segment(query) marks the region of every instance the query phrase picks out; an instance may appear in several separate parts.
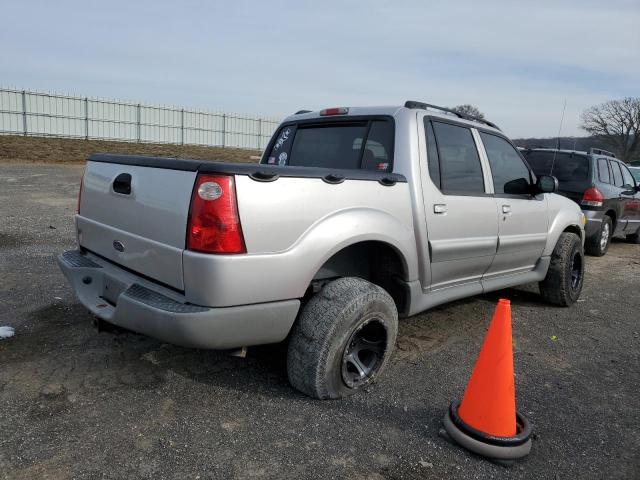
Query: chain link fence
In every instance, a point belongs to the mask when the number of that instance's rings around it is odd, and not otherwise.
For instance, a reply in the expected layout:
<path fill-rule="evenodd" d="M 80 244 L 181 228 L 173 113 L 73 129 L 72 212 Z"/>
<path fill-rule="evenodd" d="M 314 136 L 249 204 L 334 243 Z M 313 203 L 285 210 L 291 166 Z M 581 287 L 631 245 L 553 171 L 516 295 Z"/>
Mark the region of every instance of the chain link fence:
<path fill-rule="evenodd" d="M 263 150 L 280 122 L 275 118 L 247 116 L 187 109 L 178 107 L 161 106 L 113 100 L 73 96 L 33 91 L 0 88 L 0 134 L 7 134 L 31 136 L 45 136 L 137 142 L 161 143 L 230 147 Z"/>

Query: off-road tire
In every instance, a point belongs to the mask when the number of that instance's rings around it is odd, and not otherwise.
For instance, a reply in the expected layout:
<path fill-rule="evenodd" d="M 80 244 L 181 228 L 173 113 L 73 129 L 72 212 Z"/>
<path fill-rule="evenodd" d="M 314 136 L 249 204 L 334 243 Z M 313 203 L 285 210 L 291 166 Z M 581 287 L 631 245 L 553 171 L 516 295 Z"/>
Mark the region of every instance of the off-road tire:
<path fill-rule="evenodd" d="M 590 255 L 599 257 L 606 254 L 610 245 L 613 234 L 613 221 L 609 215 L 604 215 L 599 231 L 594 235 L 586 240 L 585 245 L 585 251 Z M 606 228 L 608 228 L 608 233 L 606 243 L 603 247 L 602 242 L 602 238 Z"/>
<path fill-rule="evenodd" d="M 326 284 L 304 307 L 292 330 L 288 347 L 287 362 L 288 378 L 294 388 L 311 397 L 319 399 L 334 399 L 351 395 L 377 379 L 385 369 L 395 346 L 398 326 L 398 315 L 394 301 L 383 288 L 359 278 L 345 277 Z M 374 373 L 355 388 L 348 386 L 343 377 L 343 355 L 346 351 L 347 344 L 362 328 L 374 324 L 384 332 L 384 340 L 379 343 L 384 346 L 384 352 Z"/>
<path fill-rule="evenodd" d="M 561 306 L 570 306 L 578 300 L 583 286 L 584 278 L 584 256 L 580 237 L 574 233 L 568 232 L 563 232 L 559 238 L 552 254 L 549 268 L 545 279 L 539 283 L 540 293 L 545 300 L 550 303 Z M 579 271 L 579 277 L 577 282 L 574 286 L 572 279 L 572 272 L 575 266 Z M 579 261 L 579 265 L 575 264 Z"/>

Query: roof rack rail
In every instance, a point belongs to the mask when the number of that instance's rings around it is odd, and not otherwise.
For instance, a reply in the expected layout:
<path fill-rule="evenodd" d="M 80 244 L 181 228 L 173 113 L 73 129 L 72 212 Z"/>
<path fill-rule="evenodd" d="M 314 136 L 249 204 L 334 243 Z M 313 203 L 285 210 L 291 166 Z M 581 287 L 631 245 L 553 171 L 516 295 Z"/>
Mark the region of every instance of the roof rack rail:
<path fill-rule="evenodd" d="M 304 109 L 302 110 L 296 111 L 294 115 L 297 115 L 306 113 L 310 113 L 313 111 Z"/>
<path fill-rule="evenodd" d="M 458 112 L 452 109 L 447 108 L 421 102 L 415 101 L 406 101 L 404 105 L 406 108 L 419 109 L 433 109 L 438 110 L 455 115 L 456 116 L 463 119 L 479 122 L 487 125 L 500 131 L 500 128 L 495 124 L 485 119 L 475 116 Z"/>
<path fill-rule="evenodd" d="M 590 154 L 602 155 L 611 157 L 616 158 L 616 155 L 612 152 L 601 149 L 591 147 L 589 151 Z"/>
<path fill-rule="evenodd" d="M 556 150 L 555 148 L 547 146 L 541 145 L 527 145 L 524 147 L 522 147 L 526 150 L 543 149 L 552 150 Z"/>

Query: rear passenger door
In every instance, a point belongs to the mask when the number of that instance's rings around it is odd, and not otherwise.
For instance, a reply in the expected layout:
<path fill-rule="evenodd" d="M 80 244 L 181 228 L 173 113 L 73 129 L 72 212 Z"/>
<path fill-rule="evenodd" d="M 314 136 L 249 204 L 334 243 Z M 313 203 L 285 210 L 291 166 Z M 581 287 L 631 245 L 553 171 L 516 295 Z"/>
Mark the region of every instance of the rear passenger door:
<path fill-rule="evenodd" d="M 623 180 L 623 188 L 620 194 L 621 200 L 623 203 L 624 216 L 626 217 L 627 223 L 625 231 L 626 234 L 631 234 L 637 232 L 640 225 L 640 194 L 634 190 L 636 183 L 634 177 L 625 165 L 621 162 L 617 162 L 622 172 Z"/>
<path fill-rule="evenodd" d="M 533 269 L 539 259 L 546 244 L 548 228 L 548 213 L 547 200 L 543 194 L 534 195 L 530 194 L 533 176 L 528 166 L 514 146 L 506 138 L 493 133 L 479 132 L 490 168 L 498 211 L 498 244 L 497 253 L 490 267 L 485 274 L 485 278 L 529 271 Z"/>
<path fill-rule="evenodd" d="M 474 134 L 468 126 L 432 119 L 425 116 L 423 121 L 427 146 L 427 156 L 428 178 L 423 179 L 423 195 L 426 217 L 431 266 L 431 288 L 435 290 L 447 287 L 476 282 L 479 290 L 481 277 L 491 264 L 496 251 L 498 230 L 496 205 L 479 154 Z"/>

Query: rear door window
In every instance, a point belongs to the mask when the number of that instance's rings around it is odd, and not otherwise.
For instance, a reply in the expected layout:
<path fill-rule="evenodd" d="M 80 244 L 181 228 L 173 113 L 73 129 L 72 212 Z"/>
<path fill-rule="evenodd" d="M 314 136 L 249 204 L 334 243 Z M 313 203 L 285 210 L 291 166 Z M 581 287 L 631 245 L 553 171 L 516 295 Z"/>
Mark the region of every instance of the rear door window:
<path fill-rule="evenodd" d="M 440 189 L 441 185 L 439 159 L 435 137 L 432 125 L 428 118 L 424 119 L 427 142 L 427 152 L 428 168 L 429 174 L 434 184 Z"/>
<path fill-rule="evenodd" d="M 625 165 L 621 164 L 619 164 L 620 169 L 621 167 L 623 178 L 623 183 L 625 187 L 627 186 L 632 187 L 636 185 L 634 178 Z"/>
<path fill-rule="evenodd" d="M 606 159 L 598 159 L 598 172 L 599 180 L 604 183 L 611 183 L 611 181 L 610 172 L 608 167 L 608 163 Z"/>
<path fill-rule="evenodd" d="M 441 185 L 441 190 L 444 194 L 453 195 L 477 195 L 485 193 L 485 189 L 482 169 L 476 145 L 470 129 L 465 127 L 434 121 L 433 125 L 439 157 Z"/>
<path fill-rule="evenodd" d="M 610 162 L 613 174 L 614 184 L 619 187 L 623 187 L 623 180 L 622 173 L 619 166 L 617 162 L 613 161 Z"/>
<path fill-rule="evenodd" d="M 528 168 L 516 150 L 509 142 L 498 136 L 481 132 L 480 135 L 490 164 L 494 187 L 496 194 L 525 194 L 529 191 L 530 181 L 530 173 Z"/>
<path fill-rule="evenodd" d="M 392 170 L 394 135 L 394 128 L 392 120 L 365 120 L 359 121 L 322 122 L 308 124 L 289 125 L 281 128 L 269 153 L 262 162 L 268 164 L 343 169 L 364 169 L 388 172 Z"/>

